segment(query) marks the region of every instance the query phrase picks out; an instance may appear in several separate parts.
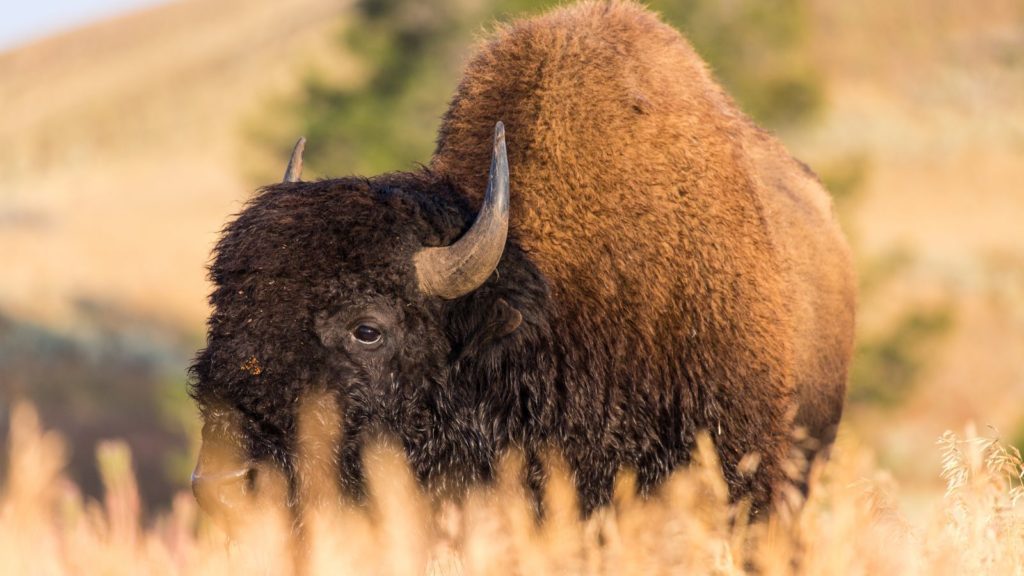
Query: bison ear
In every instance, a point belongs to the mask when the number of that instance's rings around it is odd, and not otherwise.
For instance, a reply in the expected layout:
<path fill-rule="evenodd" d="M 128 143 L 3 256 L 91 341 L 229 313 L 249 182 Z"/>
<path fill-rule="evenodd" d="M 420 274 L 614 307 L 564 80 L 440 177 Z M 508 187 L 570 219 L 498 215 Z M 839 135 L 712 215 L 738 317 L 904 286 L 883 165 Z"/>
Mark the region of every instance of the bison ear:
<path fill-rule="evenodd" d="M 293 149 L 284 177 L 283 182 L 288 183 L 300 182 L 303 164 L 303 154 L 306 142 L 305 137 L 300 137 Z"/>
<path fill-rule="evenodd" d="M 493 338 L 498 339 L 503 338 L 515 332 L 521 325 L 523 321 L 523 317 L 521 312 L 510 305 L 504 298 L 497 300 L 494 316 L 489 326 Z"/>
<path fill-rule="evenodd" d="M 478 306 L 482 307 L 473 315 L 477 318 L 475 323 L 470 324 L 461 346 L 457 346 L 457 351 L 452 360 L 457 362 L 469 357 L 478 357 L 486 352 L 492 345 L 515 332 L 523 324 L 523 314 L 502 297 L 492 304 L 488 304 L 478 299 Z"/>

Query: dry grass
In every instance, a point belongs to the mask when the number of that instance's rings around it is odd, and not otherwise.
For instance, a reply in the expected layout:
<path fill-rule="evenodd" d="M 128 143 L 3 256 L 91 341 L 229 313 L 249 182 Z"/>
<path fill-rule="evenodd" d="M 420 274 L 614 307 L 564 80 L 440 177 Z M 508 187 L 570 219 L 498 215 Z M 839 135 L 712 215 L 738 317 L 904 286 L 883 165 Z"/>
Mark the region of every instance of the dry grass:
<path fill-rule="evenodd" d="M 554 475 L 546 495 L 546 522 L 536 525 L 518 479 L 520 463 L 514 455 L 505 459 L 497 486 L 471 494 L 461 506 L 428 503 L 418 492 L 399 451 L 385 442 L 367 452 L 371 501 L 362 509 L 341 505 L 315 454 L 329 444 L 317 430 L 304 430 L 302 443 L 311 457 L 300 470 L 306 497 L 292 512 L 301 519 L 295 522 L 271 503 L 283 500 L 280 479 L 266 473 L 260 501 L 247 501 L 231 528 L 232 538 L 200 516 L 190 494 L 180 493 L 171 509 L 144 525 L 127 450 L 117 441 L 99 446 L 98 453 L 107 489 L 103 502 L 85 502 L 62 472 L 64 457 L 61 439 L 42 430 L 33 408 L 22 404 L 13 410 L 7 478 L 0 500 L 0 572 L 7 574 L 221 574 L 225 573 L 464 574 L 865 574 L 1024 574 L 1024 466 L 1018 451 L 968 430 L 964 438 L 948 431 L 938 442 L 944 462 L 945 497 L 933 503 L 934 520 L 924 525 L 911 525 L 895 505 L 892 483 L 861 447 L 841 442 L 831 463 L 816 478 L 811 498 L 798 514 L 779 513 L 769 522 L 750 525 L 743 521 L 743 504 L 730 506 L 710 442 L 701 442 L 695 468 L 677 473 L 657 495 L 647 500 L 635 498 L 630 476 L 619 478 L 614 504 L 583 523 L 577 519 L 570 481 L 553 460 Z"/>

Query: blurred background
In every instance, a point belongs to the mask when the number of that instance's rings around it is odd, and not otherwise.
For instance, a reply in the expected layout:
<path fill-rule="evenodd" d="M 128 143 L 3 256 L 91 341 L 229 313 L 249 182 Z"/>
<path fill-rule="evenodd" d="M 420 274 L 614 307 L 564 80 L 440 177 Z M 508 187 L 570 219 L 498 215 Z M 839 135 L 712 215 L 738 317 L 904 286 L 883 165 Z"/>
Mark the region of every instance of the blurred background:
<path fill-rule="evenodd" d="M 539 0 L 185 0 L 41 0 L 6 7 L 0 30 L 0 435 L 6 434 L 11 401 L 28 397 L 39 407 L 45 425 L 62 431 L 70 445 L 70 473 L 88 495 L 100 493 L 94 446 L 102 438 L 127 438 L 148 510 L 159 510 L 187 483 L 198 433 L 196 416 L 185 391 L 187 365 L 204 340 L 209 252 L 222 226 L 260 185 L 279 180 L 296 137 L 308 136 L 306 179 L 407 169 L 429 160 L 436 128 L 474 42 L 496 23 L 555 4 Z M 775 132 L 828 183 L 858 259 L 860 279 L 859 337 L 842 434 L 846 441 L 868 445 L 898 484 L 909 512 L 941 490 L 937 436 L 973 420 L 982 431 L 1024 447 L 1024 4 L 1018 0 L 848 0 L 655 0 L 649 4 L 685 33 L 746 111 Z"/>

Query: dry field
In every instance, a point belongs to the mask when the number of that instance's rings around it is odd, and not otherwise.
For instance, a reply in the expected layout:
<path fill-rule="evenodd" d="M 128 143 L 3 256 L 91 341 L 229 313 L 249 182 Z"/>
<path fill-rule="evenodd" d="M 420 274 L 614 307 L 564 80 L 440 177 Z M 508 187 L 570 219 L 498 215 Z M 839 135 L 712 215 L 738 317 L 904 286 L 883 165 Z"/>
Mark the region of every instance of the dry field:
<path fill-rule="evenodd" d="M 545 495 L 546 517 L 537 525 L 518 481 L 519 463 L 514 456 L 505 459 L 497 486 L 472 493 L 462 505 L 433 505 L 420 495 L 399 451 L 385 442 L 366 451 L 370 501 L 363 507 L 345 506 L 332 488 L 330 434 L 306 428 L 300 446 L 305 463 L 299 466 L 303 498 L 290 512 L 274 504 L 284 500 L 283 481 L 261 470 L 260 499 L 240 502 L 237 516 L 223 521 L 231 536 L 199 517 L 191 494 L 180 493 L 171 511 L 144 525 L 127 449 L 117 441 L 101 445 L 97 452 L 107 489 L 103 502 L 83 502 L 73 483 L 61 476 L 62 448 L 60 437 L 42 431 L 32 407 L 21 405 L 14 410 L 8 478 L 0 498 L 0 571 L 6 574 L 465 574 L 848 574 L 899 575 L 1024 574 L 1024 467 L 1018 451 L 968 432 L 965 438 L 947 431 L 932 449 L 942 456 L 946 495 L 934 504 L 928 523 L 912 524 L 900 512 L 886 474 L 875 468 L 865 450 L 842 441 L 832 462 L 814 484 L 810 500 L 796 513 L 778 512 L 769 522 L 746 523 L 743 502 L 730 506 L 712 446 L 702 437 L 693 469 L 678 473 L 650 500 L 637 499 L 629 474 L 619 478 L 613 505 L 582 522 L 575 511 L 574 490 L 555 459 L 551 459 L 552 478 Z"/>

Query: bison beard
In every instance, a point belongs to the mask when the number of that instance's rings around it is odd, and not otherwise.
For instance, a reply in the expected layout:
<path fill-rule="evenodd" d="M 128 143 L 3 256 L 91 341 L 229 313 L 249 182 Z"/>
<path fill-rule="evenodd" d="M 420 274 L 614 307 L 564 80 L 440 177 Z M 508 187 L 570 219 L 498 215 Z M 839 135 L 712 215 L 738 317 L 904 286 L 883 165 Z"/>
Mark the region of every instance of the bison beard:
<path fill-rule="evenodd" d="M 224 506 L 219 490 L 267 464 L 294 476 L 298 407 L 306 396 L 327 392 L 336 399 L 342 439 L 336 453 L 339 485 L 355 499 L 364 493 L 361 451 L 367 439 L 381 432 L 399 439 L 418 479 L 428 491 L 454 493 L 492 478 L 498 458 L 511 447 L 524 451 L 534 492 L 544 484 L 540 455 L 550 447 L 562 453 L 575 481 L 583 514 L 609 502 L 615 473 L 632 468 L 644 493 L 689 460 L 699 431 L 712 433 L 733 497 L 750 496 L 756 510 L 767 510 L 783 484 L 795 426 L 804 428 L 827 450 L 841 414 L 853 324 L 853 280 L 848 250 L 833 216 L 830 198 L 813 175 L 737 110 L 681 36 L 638 5 L 627 2 L 587 2 L 505 27 L 473 59 L 445 117 L 432 163 L 418 172 L 304 183 L 298 149 L 282 183 L 262 190 L 224 231 L 211 271 L 214 288 L 207 345 L 192 367 L 191 393 L 211 430 L 232 430 L 203 440 L 221 453 L 226 436 L 240 457 L 219 466 L 205 445 L 194 477 L 197 496 L 209 507 Z M 745 475 L 738 464 L 747 453 L 759 456 L 758 469 Z M 501 120 L 507 129 L 507 169 L 504 148 L 491 130 Z"/>

